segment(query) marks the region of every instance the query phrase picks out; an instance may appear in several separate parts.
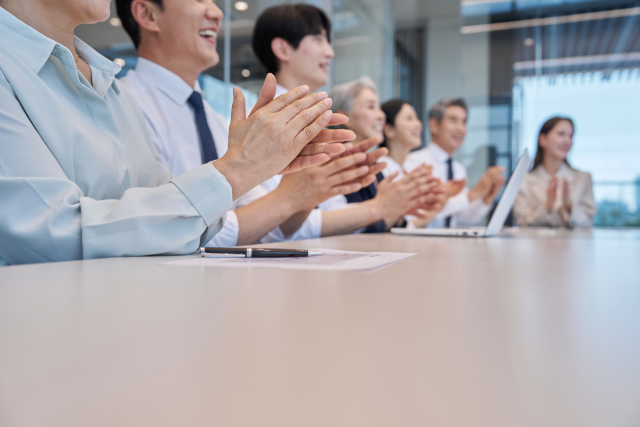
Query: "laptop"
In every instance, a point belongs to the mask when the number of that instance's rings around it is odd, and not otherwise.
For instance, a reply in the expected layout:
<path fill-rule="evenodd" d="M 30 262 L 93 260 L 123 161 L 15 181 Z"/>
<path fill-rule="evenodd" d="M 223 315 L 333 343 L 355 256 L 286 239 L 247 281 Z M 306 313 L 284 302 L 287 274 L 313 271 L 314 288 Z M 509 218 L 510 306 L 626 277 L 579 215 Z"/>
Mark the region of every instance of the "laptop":
<path fill-rule="evenodd" d="M 513 173 L 493 214 L 487 227 L 453 228 L 392 228 L 391 232 L 395 234 L 406 235 L 435 236 L 478 237 L 488 237 L 496 235 L 501 231 L 506 220 L 511 210 L 523 181 L 530 168 L 531 159 L 526 149 L 520 158 Z"/>

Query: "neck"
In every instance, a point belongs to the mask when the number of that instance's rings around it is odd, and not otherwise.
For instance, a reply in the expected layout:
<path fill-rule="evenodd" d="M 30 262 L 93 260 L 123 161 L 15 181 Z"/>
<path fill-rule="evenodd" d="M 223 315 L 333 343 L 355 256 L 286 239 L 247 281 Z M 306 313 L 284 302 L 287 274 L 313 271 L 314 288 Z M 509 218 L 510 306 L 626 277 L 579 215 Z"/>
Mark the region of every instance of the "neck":
<path fill-rule="evenodd" d="M 182 61 L 169 52 L 159 48 L 160 44 L 152 43 L 146 43 L 144 44 L 140 44 L 138 51 L 139 57 L 144 58 L 161 66 L 177 75 L 192 88 L 194 88 L 198 77 L 204 70 L 194 70 L 187 61 Z"/>
<path fill-rule="evenodd" d="M 65 11 L 64 8 L 49 5 L 56 2 L 29 1 L 19 0 L 7 0 L 2 3 L 2 7 L 17 18 L 40 33 L 69 49 L 76 59 L 78 57 L 74 43 L 74 31 L 79 22 L 74 22 Z"/>
<path fill-rule="evenodd" d="M 561 165 L 563 161 L 563 159 L 554 158 L 554 157 L 548 155 L 546 156 L 545 156 L 542 163 L 544 167 L 551 176 L 555 176 L 558 172 Z"/>
<path fill-rule="evenodd" d="M 277 83 L 288 90 L 290 90 L 303 85 L 307 85 L 311 88 L 309 93 L 315 93 L 321 86 L 311 84 L 307 81 L 298 77 L 288 69 L 285 67 L 275 74 Z"/>
<path fill-rule="evenodd" d="M 411 147 L 406 146 L 401 144 L 395 144 L 391 141 L 388 141 L 387 147 L 389 151 L 388 156 L 401 165 L 403 164 L 407 156 L 411 150 Z"/>
<path fill-rule="evenodd" d="M 449 154 L 449 156 L 451 156 L 453 155 L 453 151 L 450 150 L 443 146 L 443 144 L 439 143 L 436 139 L 432 139 L 432 143 L 434 143 L 440 147 L 443 150 Z"/>

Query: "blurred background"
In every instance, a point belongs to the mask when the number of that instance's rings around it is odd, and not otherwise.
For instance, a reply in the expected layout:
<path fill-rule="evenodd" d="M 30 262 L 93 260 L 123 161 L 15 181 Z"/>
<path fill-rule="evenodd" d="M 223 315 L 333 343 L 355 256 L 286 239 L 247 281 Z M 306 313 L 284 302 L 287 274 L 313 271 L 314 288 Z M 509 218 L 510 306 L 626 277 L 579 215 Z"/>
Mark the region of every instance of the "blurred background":
<path fill-rule="evenodd" d="M 546 119 L 556 115 L 570 116 L 577 124 L 570 161 L 573 166 L 592 173 L 598 210 L 595 225 L 601 227 L 640 227 L 640 1 L 594 0 L 318 0 L 305 2 L 322 8 L 333 22 L 332 42 L 336 55 L 332 64 L 330 86 L 368 75 L 376 82 L 382 102 L 397 96 L 412 102 L 425 124 L 428 107 L 443 97 L 463 96 L 470 105 L 469 132 L 466 142 L 455 156 L 467 166 L 472 186 L 489 165 L 500 164 L 510 171 L 525 147 L 534 153 L 540 127 Z M 231 104 L 231 86 L 241 87 L 251 104 L 266 74 L 252 50 L 251 39 L 255 19 L 265 9 L 274 5 L 300 1 L 254 0 L 221 0 L 217 3 L 226 14 L 218 39 L 221 62 L 200 78 L 207 99 L 218 112 L 228 117 Z M 122 75 L 136 64 L 135 51 L 112 6 L 112 18 L 106 22 L 78 28 L 77 35 L 105 55 L 124 66 Z M 425 130 L 425 144 L 429 137 Z"/>

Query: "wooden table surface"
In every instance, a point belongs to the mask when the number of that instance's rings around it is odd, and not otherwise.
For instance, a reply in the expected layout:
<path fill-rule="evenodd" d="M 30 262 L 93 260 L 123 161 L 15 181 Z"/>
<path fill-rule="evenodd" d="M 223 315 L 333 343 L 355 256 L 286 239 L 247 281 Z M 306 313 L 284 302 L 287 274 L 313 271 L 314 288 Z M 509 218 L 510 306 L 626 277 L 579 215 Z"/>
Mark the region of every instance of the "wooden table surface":
<path fill-rule="evenodd" d="M 520 230 L 507 237 L 477 239 L 360 235 L 278 244 L 282 247 L 330 248 L 361 251 L 415 252 L 420 255 L 372 272 L 335 272 L 165 266 L 166 257 L 108 259 L 0 268 L 0 426 L 94 427 L 101 426 L 537 426 L 640 427 L 640 231 L 601 230 L 591 231 Z"/>

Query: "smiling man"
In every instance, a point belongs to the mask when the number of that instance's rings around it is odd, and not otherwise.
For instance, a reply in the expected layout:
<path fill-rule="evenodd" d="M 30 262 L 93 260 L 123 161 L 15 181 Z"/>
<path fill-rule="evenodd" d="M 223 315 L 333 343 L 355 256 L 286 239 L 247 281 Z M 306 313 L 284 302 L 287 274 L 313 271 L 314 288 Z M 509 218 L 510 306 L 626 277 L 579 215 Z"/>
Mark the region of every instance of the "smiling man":
<path fill-rule="evenodd" d="M 176 176 L 184 174 L 206 162 L 224 155 L 227 150 L 229 127 L 223 116 L 214 112 L 203 98 L 197 80 L 200 73 L 220 62 L 216 48 L 218 32 L 223 15 L 214 0 L 116 0 L 118 15 L 138 50 L 139 58 L 137 66 L 121 80 L 131 91 L 140 105 L 150 129 L 151 137 L 165 165 Z M 230 246 L 250 244 L 272 234 L 271 240 L 305 237 L 295 234 L 300 228 L 299 219 L 289 220 L 295 213 L 308 209 L 337 193 L 361 188 L 357 181 L 368 174 L 368 166 L 354 168 L 364 155 L 349 156 L 316 169 L 284 180 L 279 187 L 270 193 L 259 185 L 234 204 L 234 210 L 227 213 L 227 219 L 221 231 L 209 242 L 208 246 Z M 353 133 L 340 130 L 331 137 L 353 139 Z"/>
<path fill-rule="evenodd" d="M 429 112 L 429 128 L 431 135 L 431 143 L 425 148 L 410 153 L 404 163 L 405 170 L 410 171 L 424 164 L 433 166 L 433 175 L 445 182 L 451 180 L 462 181 L 466 182 L 467 176 L 466 168 L 459 162 L 453 160 L 453 153 L 459 149 L 463 143 L 467 133 L 468 108 L 465 101 L 460 99 L 444 99 L 435 104 Z M 433 228 L 452 227 L 459 225 L 471 225 L 480 221 L 489 211 L 505 180 L 502 174 L 504 168 L 497 166 L 493 166 L 482 176 L 475 187 L 470 190 L 466 188 L 456 195 L 448 199 L 447 203 L 440 213 L 428 226 Z"/>
<path fill-rule="evenodd" d="M 302 4 L 274 6 L 264 11 L 257 20 L 252 41 L 254 51 L 268 72 L 275 75 L 278 84 L 277 95 L 287 92 L 291 88 L 299 86 L 302 82 L 310 87 L 311 93 L 328 83 L 329 69 L 334 52 L 330 42 L 331 22 L 322 10 L 314 6 Z"/>

